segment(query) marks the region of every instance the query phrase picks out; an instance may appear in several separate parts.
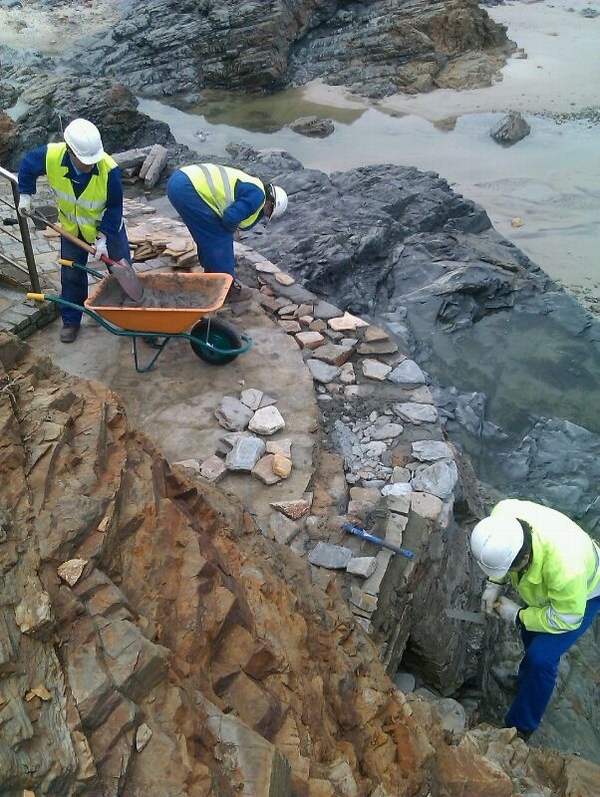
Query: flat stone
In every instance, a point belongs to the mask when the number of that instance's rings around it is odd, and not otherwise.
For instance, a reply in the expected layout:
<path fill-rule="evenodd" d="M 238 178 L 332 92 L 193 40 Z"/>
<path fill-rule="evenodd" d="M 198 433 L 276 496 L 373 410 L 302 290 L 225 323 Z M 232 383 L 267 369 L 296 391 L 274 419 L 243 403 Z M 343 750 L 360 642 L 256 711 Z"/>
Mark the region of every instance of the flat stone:
<path fill-rule="evenodd" d="M 299 499 L 295 501 L 288 501 L 272 502 L 270 505 L 279 512 L 283 514 L 287 517 L 293 520 L 297 520 L 304 516 L 310 509 L 310 503 L 305 499 Z"/>
<path fill-rule="evenodd" d="M 392 367 L 375 359 L 365 359 L 362 363 L 362 368 L 363 374 L 366 378 L 382 382 L 386 380 L 392 371 Z"/>
<path fill-rule="evenodd" d="M 364 329 L 364 334 L 363 338 L 366 343 L 382 342 L 389 339 L 389 334 L 377 326 L 370 325 Z"/>
<path fill-rule="evenodd" d="M 385 499 L 387 508 L 390 512 L 399 513 L 403 515 L 408 515 L 411 507 L 411 493 L 407 493 L 399 495 L 391 493 L 388 493 Z"/>
<path fill-rule="evenodd" d="M 261 458 L 252 470 L 251 475 L 264 483 L 268 485 L 275 484 L 281 481 L 281 477 L 275 474 L 273 470 L 273 461 L 274 455 L 268 454 Z"/>
<path fill-rule="evenodd" d="M 340 317 L 344 314 L 341 310 L 330 303 L 325 301 L 320 300 L 315 303 L 313 310 L 313 314 L 316 319 L 326 320 L 327 321 L 336 317 Z"/>
<path fill-rule="evenodd" d="M 393 405 L 393 411 L 403 420 L 411 423 L 418 426 L 422 423 L 436 423 L 439 417 L 436 408 L 430 404 L 403 403 Z"/>
<path fill-rule="evenodd" d="M 286 333 L 294 335 L 301 332 L 301 326 L 298 321 L 290 319 L 282 319 L 278 321 L 279 325 Z"/>
<path fill-rule="evenodd" d="M 224 396 L 214 413 L 217 420 L 221 426 L 230 431 L 240 431 L 245 429 L 252 418 L 254 413 L 237 398 L 232 396 Z"/>
<path fill-rule="evenodd" d="M 425 384 L 426 378 L 423 372 L 416 362 L 409 359 L 405 359 L 387 376 L 388 380 L 401 385 L 414 385 Z"/>
<path fill-rule="evenodd" d="M 314 549 L 308 554 L 308 561 L 312 564 L 330 569 L 345 569 L 353 556 L 353 551 L 345 547 L 319 541 Z"/>
<path fill-rule="evenodd" d="M 268 534 L 280 544 L 288 545 L 298 534 L 300 530 L 300 525 L 290 518 L 278 512 L 275 512 L 270 515 L 268 526 Z"/>
<path fill-rule="evenodd" d="M 350 346 L 344 346 L 332 343 L 328 343 L 319 347 L 314 352 L 313 357 L 323 361 L 334 366 L 339 367 L 346 363 L 352 355 L 354 349 Z"/>
<path fill-rule="evenodd" d="M 280 268 L 268 260 L 264 260 L 255 264 L 256 271 L 259 272 L 272 274 L 276 274 L 280 273 Z"/>
<path fill-rule="evenodd" d="M 57 568 L 57 572 L 60 578 L 72 587 L 79 580 L 88 561 L 87 559 L 76 558 L 67 561 L 63 563 Z"/>
<path fill-rule="evenodd" d="M 273 457 L 272 467 L 274 474 L 286 480 L 290 476 L 292 469 L 292 460 L 279 454 L 274 454 Z"/>
<path fill-rule="evenodd" d="M 266 407 L 262 407 L 257 410 L 248 424 L 248 429 L 255 433 L 269 436 L 275 433 L 281 429 L 285 428 L 285 422 L 276 406 L 271 405 Z"/>
<path fill-rule="evenodd" d="M 398 346 L 393 341 L 387 340 L 389 341 L 384 341 L 372 343 L 361 343 L 357 349 L 357 353 L 363 356 L 378 356 L 395 354 L 398 350 Z"/>
<path fill-rule="evenodd" d="M 346 568 L 348 573 L 359 576 L 366 579 L 374 573 L 377 567 L 377 561 L 376 557 L 355 557 L 351 559 Z"/>
<path fill-rule="evenodd" d="M 308 349 L 312 350 L 324 345 L 325 339 L 320 332 L 307 330 L 308 331 L 302 331 L 296 334 L 296 339 L 302 349 Z"/>
<path fill-rule="evenodd" d="M 354 586 L 351 587 L 350 603 L 355 606 L 363 610 L 372 614 L 377 608 L 378 600 L 376 596 L 363 590 L 359 589 Z"/>
<path fill-rule="evenodd" d="M 314 380 L 321 383 L 326 384 L 330 383 L 338 377 L 340 373 L 340 369 L 314 358 L 310 358 L 307 362 L 307 366 L 309 369 Z"/>
<path fill-rule="evenodd" d="M 453 452 L 449 445 L 444 441 L 428 440 L 416 441 L 412 443 L 412 454 L 416 460 L 432 462 L 444 459 L 453 459 Z"/>
<path fill-rule="evenodd" d="M 413 491 L 410 496 L 411 509 L 414 513 L 423 518 L 429 520 L 436 521 L 439 517 L 442 511 L 443 505 L 443 501 L 438 497 L 429 493 L 417 491 Z"/>
<path fill-rule="evenodd" d="M 272 454 L 279 454 L 290 459 L 291 457 L 292 442 L 291 438 L 283 438 L 275 440 L 270 440 L 266 441 L 266 452 Z"/>
<path fill-rule="evenodd" d="M 264 395 L 263 391 L 253 388 L 249 388 L 241 392 L 240 401 L 251 410 L 256 411 L 260 407 Z"/>
<path fill-rule="evenodd" d="M 430 465 L 422 465 L 417 468 L 413 476 L 411 483 L 414 490 L 431 493 L 442 499 L 446 499 L 451 496 L 458 481 L 458 473 L 456 465 L 454 461 L 441 460 Z"/>
<path fill-rule="evenodd" d="M 200 464 L 200 474 L 211 483 L 217 483 L 224 477 L 227 472 L 227 468 L 225 461 L 215 454 L 209 457 Z"/>
<path fill-rule="evenodd" d="M 345 362 L 340 368 L 340 382 L 345 385 L 351 385 L 356 383 L 356 376 L 353 364 L 350 362 Z"/>
<path fill-rule="evenodd" d="M 265 443 L 258 437 L 248 435 L 238 439 L 235 443 L 232 449 L 227 455 L 225 460 L 225 464 L 228 470 L 235 471 L 242 471 L 251 472 L 265 451 Z"/>
<path fill-rule="evenodd" d="M 285 286 L 289 286 L 295 283 L 295 279 L 290 275 L 286 273 L 282 272 L 277 272 L 274 274 L 276 282 L 280 284 Z"/>
<path fill-rule="evenodd" d="M 331 317 L 328 323 L 331 329 L 335 331 L 340 331 L 355 330 L 362 327 L 367 327 L 370 325 L 363 319 L 355 316 L 347 312 L 346 312 L 340 317 Z"/>

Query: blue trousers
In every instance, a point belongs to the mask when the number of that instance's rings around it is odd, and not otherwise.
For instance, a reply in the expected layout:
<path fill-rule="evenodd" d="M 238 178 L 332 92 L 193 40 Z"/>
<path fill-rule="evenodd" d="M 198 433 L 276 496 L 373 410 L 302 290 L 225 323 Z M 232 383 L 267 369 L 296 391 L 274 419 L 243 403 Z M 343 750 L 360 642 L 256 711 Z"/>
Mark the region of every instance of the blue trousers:
<path fill-rule="evenodd" d="M 590 626 L 600 610 L 600 596 L 588 601 L 583 620 L 578 629 L 560 634 L 527 631 L 522 627 L 521 634 L 525 650 L 525 654 L 519 667 L 518 676 L 518 689 L 517 694 L 505 718 L 505 727 L 515 727 L 524 731 L 534 731 L 539 725 L 552 695 L 556 682 L 559 664 L 561 656 L 574 645 Z"/>
<path fill-rule="evenodd" d="M 223 226 L 220 216 L 201 198 L 185 173 L 176 170 L 167 181 L 167 197 L 187 227 L 196 245 L 199 260 L 206 273 L 226 273 L 234 275 L 235 268 L 234 245 L 234 235 Z"/>
<path fill-rule="evenodd" d="M 84 303 L 88 296 L 88 273 L 76 267 L 61 266 L 61 296 L 64 300 L 83 307 Z M 124 225 L 118 234 L 107 239 L 107 245 L 110 258 L 115 260 L 130 259 L 130 249 Z M 61 258 L 66 259 L 85 266 L 88 260 L 88 253 L 83 249 L 65 238 L 61 238 Z M 72 308 L 60 305 L 60 312 L 63 323 L 77 327 L 81 325 L 82 312 Z"/>

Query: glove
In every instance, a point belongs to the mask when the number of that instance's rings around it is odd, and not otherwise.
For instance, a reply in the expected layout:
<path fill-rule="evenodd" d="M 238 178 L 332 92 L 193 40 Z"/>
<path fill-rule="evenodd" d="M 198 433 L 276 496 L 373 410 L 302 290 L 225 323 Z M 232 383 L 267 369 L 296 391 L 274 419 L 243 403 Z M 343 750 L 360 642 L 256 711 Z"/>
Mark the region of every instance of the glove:
<path fill-rule="evenodd" d="M 96 238 L 94 245 L 95 249 L 95 259 L 100 260 L 104 257 L 108 257 L 107 238 L 103 235 L 99 234 Z"/>
<path fill-rule="evenodd" d="M 494 608 L 496 614 L 504 621 L 514 626 L 517 624 L 518 614 L 522 607 L 506 597 L 500 597 Z"/>
<path fill-rule="evenodd" d="M 32 199 L 31 195 L 21 194 L 19 198 L 18 211 L 19 215 L 23 216 L 27 216 L 31 211 L 31 203 Z"/>
<path fill-rule="evenodd" d="M 489 615 L 495 615 L 494 605 L 499 599 L 502 589 L 502 585 L 487 580 L 481 599 L 481 610 Z"/>

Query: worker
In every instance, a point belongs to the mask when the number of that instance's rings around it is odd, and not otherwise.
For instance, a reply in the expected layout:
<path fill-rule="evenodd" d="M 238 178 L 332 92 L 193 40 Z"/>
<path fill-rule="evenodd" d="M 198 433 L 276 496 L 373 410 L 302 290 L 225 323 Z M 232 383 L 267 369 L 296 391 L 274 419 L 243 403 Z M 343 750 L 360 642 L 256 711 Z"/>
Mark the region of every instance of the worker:
<path fill-rule="evenodd" d="M 130 259 L 130 250 L 123 218 L 123 190 L 120 170 L 115 160 L 105 153 L 99 129 L 87 119 L 77 118 L 66 127 L 63 134 L 64 142 L 48 144 L 30 151 L 22 159 L 18 173 L 19 213 L 26 216 L 31 210 L 32 195 L 36 193 L 37 179 L 45 174 L 57 200 L 60 225 L 69 233 L 95 248 L 95 258 L 99 260 L 104 256 L 115 260 Z M 62 265 L 61 270 L 61 295 L 64 300 L 82 307 L 88 295 L 88 275 L 83 269 Z M 63 324 L 59 339 L 64 343 L 71 343 L 76 339 L 81 325 L 82 311 L 61 305 L 60 310 Z M 89 254 L 74 242 L 61 237 L 61 258 L 86 266 Z"/>
<path fill-rule="evenodd" d="M 516 695 L 505 718 L 505 727 L 514 727 L 521 738 L 527 740 L 538 727 L 555 687 L 560 659 L 589 628 L 600 609 L 600 546 L 571 519 L 554 509 L 526 500 L 504 499 L 495 506 L 488 517 L 476 524 L 471 535 L 471 551 L 478 565 L 488 578 L 482 597 L 482 610 L 519 628 L 525 651 L 518 670 Z M 523 606 L 501 594 L 505 583 L 513 587 L 523 602 Z"/>
<path fill-rule="evenodd" d="M 172 174 L 167 183 L 167 196 L 187 227 L 197 247 L 198 258 L 205 272 L 235 274 L 234 237 L 237 230 L 248 230 L 263 219 L 276 219 L 285 212 L 288 202 L 287 194 L 281 187 L 261 180 L 235 168 L 205 163 L 180 168 Z M 230 302 L 242 301 L 251 298 L 251 291 L 234 280 L 225 299 Z"/>

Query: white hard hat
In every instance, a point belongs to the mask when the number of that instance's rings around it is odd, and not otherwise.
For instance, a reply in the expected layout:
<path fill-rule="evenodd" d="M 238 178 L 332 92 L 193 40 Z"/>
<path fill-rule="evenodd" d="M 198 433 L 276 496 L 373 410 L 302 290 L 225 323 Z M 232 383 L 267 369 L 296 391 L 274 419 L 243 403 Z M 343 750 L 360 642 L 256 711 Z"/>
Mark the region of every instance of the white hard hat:
<path fill-rule="evenodd" d="M 281 216 L 285 213 L 288 203 L 288 197 L 285 191 L 280 187 L 271 183 L 269 187 L 269 192 L 274 204 L 273 210 L 270 218 L 274 219 Z"/>
<path fill-rule="evenodd" d="M 92 165 L 100 161 L 104 154 L 103 146 L 100 133 L 97 127 L 92 123 L 85 119 L 79 118 L 72 121 L 64 130 L 64 138 L 65 142 L 80 161 L 87 165 Z"/>
<path fill-rule="evenodd" d="M 503 578 L 507 573 L 520 550 L 523 544 L 524 538 L 523 528 L 518 520 L 512 517 L 490 516 L 479 522 L 473 529 L 471 535 L 471 551 L 480 568 L 491 578 Z"/>

